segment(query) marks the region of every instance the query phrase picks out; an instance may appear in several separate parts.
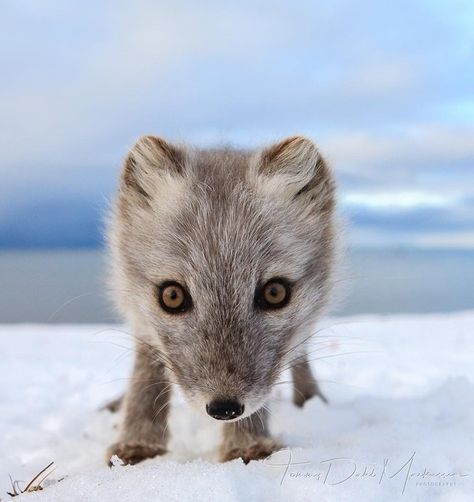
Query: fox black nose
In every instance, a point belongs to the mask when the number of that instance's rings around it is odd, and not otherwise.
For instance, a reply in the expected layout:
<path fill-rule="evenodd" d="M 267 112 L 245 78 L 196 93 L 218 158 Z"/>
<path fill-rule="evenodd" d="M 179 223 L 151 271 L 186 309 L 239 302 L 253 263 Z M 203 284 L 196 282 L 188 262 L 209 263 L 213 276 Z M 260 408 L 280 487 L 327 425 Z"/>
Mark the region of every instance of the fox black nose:
<path fill-rule="evenodd" d="M 214 418 L 218 420 L 229 420 L 237 417 L 241 415 L 244 411 L 244 405 L 232 400 L 216 400 L 206 405 L 206 410 L 209 415 Z"/>

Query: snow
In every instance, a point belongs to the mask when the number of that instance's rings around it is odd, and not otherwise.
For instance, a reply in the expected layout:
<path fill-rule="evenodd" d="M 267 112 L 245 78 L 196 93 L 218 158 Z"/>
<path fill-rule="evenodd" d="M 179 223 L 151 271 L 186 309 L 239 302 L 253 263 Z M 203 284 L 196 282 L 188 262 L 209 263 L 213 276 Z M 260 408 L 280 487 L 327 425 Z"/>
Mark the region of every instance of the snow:
<path fill-rule="evenodd" d="M 11 490 L 9 476 L 26 482 L 53 460 L 56 468 L 40 491 L 23 495 L 16 500 L 62 501 L 168 501 L 207 500 L 232 501 L 353 500 L 376 501 L 383 500 L 472 501 L 474 489 L 474 312 L 439 315 L 341 318 L 327 320 L 317 334 L 312 349 L 313 364 L 330 405 L 313 398 L 300 410 L 292 405 L 290 384 L 276 385 L 272 405 L 271 430 L 289 447 L 267 460 L 244 465 L 239 459 L 223 465 L 216 462 L 215 450 L 219 440 L 219 424 L 191 410 L 177 393 L 172 406 L 170 454 L 133 466 L 105 467 L 104 449 L 116 436 L 117 415 L 99 409 L 105 402 L 119 394 L 126 385 L 133 354 L 127 330 L 121 326 L 61 325 L 0 325 L 0 498 L 6 501 Z"/>

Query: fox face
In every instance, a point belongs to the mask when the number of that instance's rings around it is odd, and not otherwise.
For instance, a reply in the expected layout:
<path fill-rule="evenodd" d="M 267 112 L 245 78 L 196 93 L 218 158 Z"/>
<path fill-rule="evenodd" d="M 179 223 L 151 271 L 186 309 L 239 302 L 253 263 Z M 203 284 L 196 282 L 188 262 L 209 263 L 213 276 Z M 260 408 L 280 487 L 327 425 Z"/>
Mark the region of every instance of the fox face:
<path fill-rule="evenodd" d="M 111 227 L 110 240 L 113 257 L 113 290 L 117 292 L 119 306 L 129 321 L 136 335 L 166 367 L 171 382 L 179 384 L 188 400 L 201 411 L 214 417 L 235 420 L 249 416 L 263 405 L 280 373 L 298 354 L 329 297 L 334 256 L 334 182 L 329 168 L 313 142 L 306 138 L 294 137 L 258 151 L 223 150 L 203 150 L 173 145 L 159 138 L 148 136 L 137 141 L 126 158 Z"/>

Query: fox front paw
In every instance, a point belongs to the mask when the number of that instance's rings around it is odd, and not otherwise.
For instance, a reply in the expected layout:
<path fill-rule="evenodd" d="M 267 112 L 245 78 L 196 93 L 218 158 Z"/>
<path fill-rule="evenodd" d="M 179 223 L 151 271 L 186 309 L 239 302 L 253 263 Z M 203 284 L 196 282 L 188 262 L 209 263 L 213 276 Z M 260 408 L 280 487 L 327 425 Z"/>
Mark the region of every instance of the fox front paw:
<path fill-rule="evenodd" d="M 254 440 L 256 441 L 244 446 L 227 449 L 225 446 L 221 449 L 220 461 L 224 462 L 236 459 L 237 458 L 241 458 L 246 465 L 253 460 L 259 460 L 267 458 L 275 452 L 283 448 L 281 444 L 274 439 L 265 437 Z"/>
<path fill-rule="evenodd" d="M 166 453 L 166 448 L 158 444 L 151 444 L 128 442 L 118 442 L 108 447 L 106 455 L 106 459 L 110 467 L 112 464 L 111 457 L 115 455 L 122 461 L 123 465 L 134 465 L 146 459 L 155 457 Z"/>

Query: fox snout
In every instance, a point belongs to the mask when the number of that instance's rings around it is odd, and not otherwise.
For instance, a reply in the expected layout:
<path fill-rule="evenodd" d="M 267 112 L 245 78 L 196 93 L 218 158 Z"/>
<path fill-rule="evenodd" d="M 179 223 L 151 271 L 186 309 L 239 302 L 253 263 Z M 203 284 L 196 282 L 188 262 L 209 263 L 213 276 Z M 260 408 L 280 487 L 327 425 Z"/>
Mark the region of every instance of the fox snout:
<path fill-rule="evenodd" d="M 245 405 L 235 400 L 214 400 L 207 404 L 206 405 L 206 412 L 213 418 L 219 420 L 231 420 L 237 418 L 243 414 L 245 407 Z"/>
<path fill-rule="evenodd" d="M 264 406 L 269 396 L 272 382 L 266 380 L 261 382 L 253 376 L 241 374 L 237 371 L 233 375 L 218 371 L 215 366 L 208 365 L 195 367 L 189 372 L 177 374 L 178 383 L 189 403 L 199 412 L 216 420 L 229 421 L 236 421 L 247 417 Z M 263 378 L 264 375 L 259 374 L 259 378 Z"/>

